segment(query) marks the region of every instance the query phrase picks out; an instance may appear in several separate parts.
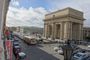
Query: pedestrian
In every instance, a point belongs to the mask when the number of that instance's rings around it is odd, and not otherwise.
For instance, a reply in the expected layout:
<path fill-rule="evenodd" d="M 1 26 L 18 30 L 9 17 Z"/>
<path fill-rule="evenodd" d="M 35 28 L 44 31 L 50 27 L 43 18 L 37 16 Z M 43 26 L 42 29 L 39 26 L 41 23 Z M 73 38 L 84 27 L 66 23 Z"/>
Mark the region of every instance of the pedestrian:
<path fill-rule="evenodd" d="M 10 39 L 11 41 L 14 37 L 13 31 L 10 31 Z"/>
<path fill-rule="evenodd" d="M 9 40 L 10 35 L 10 31 L 8 30 L 6 30 L 5 33 L 6 39 Z"/>

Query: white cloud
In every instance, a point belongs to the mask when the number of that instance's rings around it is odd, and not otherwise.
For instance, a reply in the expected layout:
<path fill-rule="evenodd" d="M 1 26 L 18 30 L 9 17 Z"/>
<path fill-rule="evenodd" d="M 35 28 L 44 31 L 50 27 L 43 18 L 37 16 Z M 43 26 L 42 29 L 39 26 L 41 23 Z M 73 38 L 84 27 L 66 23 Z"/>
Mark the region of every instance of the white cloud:
<path fill-rule="evenodd" d="M 44 7 L 39 7 L 35 8 L 29 7 L 28 9 L 21 7 L 23 8 L 17 8 L 12 6 L 10 7 L 9 8 L 7 19 L 7 25 L 12 26 L 22 25 L 31 26 L 31 25 L 36 26 L 43 26 L 43 21 L 42 21 L 44 17 L 44 16 L 47 12 L 47 10 L 46 11 Z M 89 9 L 90 4 L 90 0 L 82 0 L 84 1 L 80 0 L 52 0 L 54 1 L 50 0 L 46 0 L 48 4 L 50 4 L 51 7 L 49 9 L 48 7 L 49 11 L 54 11 L 68 7 L 72 7 L 73 8 L 84 12 L 84 16 L 86 20 L 86 21 L 83 22 L 85 23 L 84 26 L 90 26 L 90 16 L 89 18 L 90 14 L 90 7 Z M 15 6 L 19 6 L 19 2 L 18 1 L 20 0 L 15 0 L 15 1 L 11 3 Z M 30 0 L 33 1 L 37 1 L 35 0 Z"/>
<path fill-rule="evenodd" d="M 44 10 L 46 9 L 42 7 L 34 8 L 31 7 L 27 9 L 25 8 L 19 8 L 13 7 L 9 7 L 9 10 L 7 16 L 7 25 L 10 26 L 34 26 L 43 27 L 43 22 L 44 16 L 47 12 L 47 10 Z"/>
<path fill-rule="evenodd" d="M 13 6 L 19 6 L 19 0 L 11 0 L 11 3 L 9 3 Z"/>

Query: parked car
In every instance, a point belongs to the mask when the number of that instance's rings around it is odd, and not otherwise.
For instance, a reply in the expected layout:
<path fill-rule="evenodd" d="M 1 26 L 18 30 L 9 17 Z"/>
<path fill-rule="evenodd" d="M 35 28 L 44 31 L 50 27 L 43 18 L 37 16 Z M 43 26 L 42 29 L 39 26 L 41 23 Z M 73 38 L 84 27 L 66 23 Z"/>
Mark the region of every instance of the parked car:
<path fill-rule="evenodd" d="M 37 44 L 36 38 L 32 36 L 24 36 L 24 42 L 26 42 L 28 44 L 33 44 L 33 45 Z"/>
<path fill-rule="evenodd" d="M 13 47 L 13 51 L 16 55 L 16 53 L 21 51 L 21 47 L 19 46 L 15 46 Z"/>
<path fill-rule="evenodd" d="M 54 52 L 55 50 L 58 54 L 63 55 L 63 51 L 62 46 L 58 45 L 60 46 L 54 47 Z"/>
<path fill-rule="evenodd" d="M 30 44 L 37 44 L 37 43 L 36 39 L 31 39 Z"/>
<path fill-rule="evenodd" d="M 86 50 L 82 49 L 78 49 L 74 51 L 73 50 L 72 56 L 73 56 L 79 52 L 84 53 L 86 53 Z"/>
<path fill-rule="evenodd" d="M 88 48 L 90 48 L 90 45 L 88 45 Z"/>
<path fill-rule="evenodd" d="M 18 40 L 14 40 L 13 43 L 13 52 L 16 57 L 18 53 L 21 52 L 21 48 L 19 44 L 20 44 Z"/>
<path fill-rule="evenodd" d="M 81 48 L 79 47 L 75 44 L 71 44 L 72 48 L 73 48 L 76 50 Z"/>
<path fill-rule="evenodd" d="M 74 53 L 74 57 L 73 55 L 71 60 L 85 60 L 88 56 L 88 54 L 79 52 L 75 54 Z"/>
<path fill-rule="evenodd" d="M 54 51 L 56 51 L 56 53 L 59 49 L 59 47 L 54 47 Z"/>
<path fill-rule="evenodd" d="M 18 46 L 19 44 L 19 42 L 13 42 L 13 46 Z"/>
<path fill-rule="evenodd" d="M 19 40 L 15 40 L 17 39 L 13 40 L 13 44 L 15 42 L 19 42 Z"/>
<path fill-rule="evenodd" d="M 24 59 L 26 56 L 27 55 L 23 52 L 19 52 L 18 55 L 19 59 Z"/>
<path fill-rule="evenodd" d="M 39 42 L 43 42 L 43 38 L 38 37 L 35 39 Z"/>
<path fill-rule="evenodd" d="M 63 51 L 64 50 L 60 49 L 56 52 L 58 52 L 58 54 L 63 55 Z"/>
<path fill-rule="evenodd" d="M 13 48 L 16 46 L 20 46 L 20 44 L 18 40 L 14 40 L 13 43 Z"/>

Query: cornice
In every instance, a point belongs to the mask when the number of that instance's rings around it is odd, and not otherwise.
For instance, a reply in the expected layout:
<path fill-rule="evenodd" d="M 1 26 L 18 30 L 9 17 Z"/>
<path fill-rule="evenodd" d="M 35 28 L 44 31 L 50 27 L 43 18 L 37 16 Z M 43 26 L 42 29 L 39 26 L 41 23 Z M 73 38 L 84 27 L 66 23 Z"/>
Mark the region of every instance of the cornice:
<path fill-rule="evenodd" d="M 46 14 L 45 16 L 52 15 L 56 13 L 61 12 L 65 10 L 73 10 L 78 12 L 83 13 L 83 12 L 70 7 L 69 7 L 59 10 Z"/>
<path fill-rule="evenodd" d="M 56 17 L 52 18 L 54 17 L 50 18 L 43 19 L 45 20 L 43 21 L 52 20 L 64 18 L 73 18 L 79 20 L 85 20 L 82 16 L 82 18 L 77 16 L 71 15 L 64 15 L 62 16 L 58 17 L 60 16 Z"/>

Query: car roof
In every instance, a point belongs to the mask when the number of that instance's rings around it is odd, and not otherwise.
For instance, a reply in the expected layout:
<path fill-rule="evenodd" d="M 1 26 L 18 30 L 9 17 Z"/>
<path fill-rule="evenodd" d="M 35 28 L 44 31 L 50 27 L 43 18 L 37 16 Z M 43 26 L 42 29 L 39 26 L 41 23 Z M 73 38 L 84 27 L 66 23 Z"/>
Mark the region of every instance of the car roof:
<path fill-rule="evenodd" d="M 78 52 L 77 54 L 85 55 L 85 53 Z"/>
<path fill-rule="evenodd" d="M 20 46 L 13 46 L 16 48 L 20 48 Z"/>
<path fill-rule="evenodd" d="M 19 52 L 20 57 L 21 55 L 25 55 L 25 53 L 21 52 Z"/>

